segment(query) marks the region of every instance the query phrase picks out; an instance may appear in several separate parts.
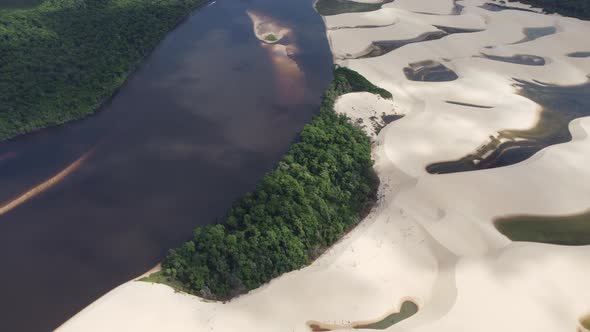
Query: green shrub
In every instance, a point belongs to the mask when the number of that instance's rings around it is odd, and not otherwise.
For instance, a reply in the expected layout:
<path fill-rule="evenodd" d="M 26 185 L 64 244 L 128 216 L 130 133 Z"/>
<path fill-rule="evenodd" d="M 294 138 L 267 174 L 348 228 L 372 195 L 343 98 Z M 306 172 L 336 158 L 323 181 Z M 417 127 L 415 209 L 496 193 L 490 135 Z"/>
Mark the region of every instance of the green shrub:
<path fill-rule="evenodd" d="M 182 290 L 212 298 L 225 299 L 255 288 L 284 273 L 306 266 L 326 248 L 334 243 L 349 229 L 355 225 L 375 200 L 378 181 L 372 169 L 371 142 L 361 129 L 352 125 L 345 116 L 337 115 L 333 110 L 335 100 L 341 94 L 354 91 L 367 91 L 391 96 L 384 90 L 376 87 L 354 71 L 338 67 L 335 72 L 335 78 L 325 94 L 319 113 L 302 131 L 298 140 L 281 160 L 275 170 L 266 175 L 253 192 L 246 195 L 235 203 L 222 224 L 199 227 L 195 230 L 192 239 L 179 248 L 172 250 L 162 264 L 162 273 L 172 285 L 182 284 Z"/>
<path fill-rule="evenodd" d="M 265 37 L 266 42 L 267 41 L 272 42 L 276 42 L 278 40 L 276 36 L 274 34 L 270 34 Z"/>

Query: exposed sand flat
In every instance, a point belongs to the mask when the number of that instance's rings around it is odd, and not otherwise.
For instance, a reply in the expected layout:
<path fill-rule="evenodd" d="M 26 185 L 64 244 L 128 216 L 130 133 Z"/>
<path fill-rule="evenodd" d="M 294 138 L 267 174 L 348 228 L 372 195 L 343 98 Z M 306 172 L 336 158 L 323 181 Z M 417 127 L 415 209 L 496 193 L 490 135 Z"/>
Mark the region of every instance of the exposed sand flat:
<path fill-rule="evenodd" d="M 262 46 L 267 52 L 274 69 L 281 103 L 290 104 L 301 102 L 305 96 L 304 85 L 300 83 L 304 78 L 304 74 L 292 56 L 298 52 L 298 48 L 294 41 L 290 40 L 288 44 L 282 42 L 284 38 L 292 35 L 292 31 L 284 26 L 274 18 L 261 13 L 249 10 L 247 14 L 252 22 L 254 34 L 262 42 Z"/>
<path fill-rule="evenodd" d="M 398 198 L 397 204 L 405 207 L 406 211 L 417 218 L 425 228 L 447 248 L 459 255 L 478 255 L 506 244 L 508 240 L 496 230 L 490 222 L 495 216 L 519 214 L 570 214 L 587 210 L 590 188 L 583 179 L 590 179 L 590 170 L 584 166 L 590 147 L 590 141 L 586 136 L 590 129 L 590 118 L 584 118 L 572 122 L 570 127 L 574 135 L 574 141 L 567 144 L 552 146 L 543 150 L 532 158 L 516 165 L 476 172 L 457 173 L 440 176 L 422 176 L 415 187 L 401 194 Z M 463 234 L 473 233 L 478 238 L 468 237 L 457 242 L 456 235 L 458 231 Z M 435 218 L 431 217 L 439 211 L 445 211 Z"/>
<path fill-rule="evenodd" d="M 432 14 L 444 15 L 452 13 L 454 6 L 454 0 L 445 0 L 431 1 L 429 2 L 425 1 L 403 0 L 397 0 L 392 3 L 385 5 L 387 7 L 403 9 L 403 10 L 411 12 L 416 12 Z"/>
<path fill-rule="evenodd" d="M 305 94 L 304 85 L 300 82 L 305 79 L 304 71 L 302 72 L 296 61 L 291 57 L 299 50 L 295 44 L 284 45 L 280 44 L 263 44 L 262 47 L 266 49 L 275 73 L 277 87 L 281 102 L 288 105 L 303 101 Z"/>
<path fill-rule="evenodd" d="M 485 256 L 476 258 L 464 258 L 457 265 L 456 270 L 457 298 L 451 309 L 440 320 L 418 323 L 411 318 L 388 330 L 391 331 L 468 331 L 473 330 L 485 332 L 510 331 L 576 331 L 581 312 L 588 309 L 587 295 L 590 291 L 587 281 L 590 270 L 589 264 L 582 263 L 590 258 L 589 248 L 571 247 L 560 247 L 538 244 L 513 243 L 505 248 Z"/>
<path fill-rule="evenodd" d="M 387 37 L 415 36 L 435 25 L 486 30 L 479 32 L 454 34 L 441 39 L 406 45 L 379 57 L 338 61 L 394 94 L 393 102 L 363 92 L 341 96 L 335 108 L 363 125 L 374 139 L 375 168 L 381 180 L 380 200 L 367 219 L 309 267 L 279 277 L 267 285 L 227 303 L 204 302 L 197 297 L 176 293 L 166 286 L 134 282 L 125 283 L 91 305 L 61 327 L 61 331 L 309 331 L 308 321 L 339 325 L 378 320 L 397 310 L 403 298 L 415 301 L 421 309 L 417 314 L 391 327 L 387 331 L 573 332 L 581 328 L 580 321 L 590 310 L 590 246 L 568 247 L 530 243 L 513 243 L 494 228 L 493 218 L 515 214 L 553 215 L 579 213 L 590 208 L 590 116 L 570 122 L 571 142 L 550 146 L 525 161 L 509 166 L 479 171 L 439 175 L 428 174 L 424 167 L 435 162 L 457 159 L 476 150 L 504 129 L 525 129 L 535 125 L 542 111 L 539 105 L 517 94 L 513 78 L 567 85 L 586 83 L 590 69 L 590 58 L 570 58 L 569 53 L 590 51 L 590 22 L 523 11 L 489 11 L 479 7 L 485 0 L 466 0 L 461 15 L 450 15 L 455 5 L 452 0 L 398 0 L 375 12 L 337 15 L 325 18 L 334 54 L 355 50 Z M 457 74 L 458 79 L 447 82 L 408 81 L 402 70 L 411 63 L 436 60 Z M 482 58 L 480 53 L 509 57 L 520 53 L 544 58 L 545 66 L 531 66 Z M 525 28 L 539 28 L 555 26 L 557 32 L 523 43 Z M 403 113 L 404 118 L 389 123 L 376 135 L 370 118 Z"/>
<path fill-rule="evenodd" d="M 332 51 L 335 57 L 357 57 L 363 55 L 371 45 L 373 41 L 402 40 L 406 40 L 418 37 L 426 33 L 439 31 L 434 27 L 427 24 L 407 24 L 404 20 L 393 25 L 383 27 L 373 28 L 341 29 L 333 31 L 330 35 L 330 42 L 332 46 Z M 368 40 L 363 36 L 366 34 L 371 34 L 373 40 Z"/>
<path fill-rule="evenodd" d="M 335 111 L 339 113 L 345 114 L 350 117 L 353 122 L 358 124 L 365 129 L 366 133 L 374 140 L 377 136 L 377 132 L 389 122 L 388 119 L 401 117 L 406 113 L 392 101 L 371 93 L 362 92 L 360 93 L 352 93 L 342 96 L 337 102 L 335 106 Z"/>

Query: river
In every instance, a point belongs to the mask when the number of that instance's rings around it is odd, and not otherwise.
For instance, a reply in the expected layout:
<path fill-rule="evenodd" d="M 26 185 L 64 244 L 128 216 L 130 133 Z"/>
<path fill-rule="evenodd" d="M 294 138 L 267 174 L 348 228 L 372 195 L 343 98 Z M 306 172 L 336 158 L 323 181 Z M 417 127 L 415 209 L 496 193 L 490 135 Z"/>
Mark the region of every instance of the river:
<path fill-rule="evenodd" d="M 234 200 L 255 186 L 265 172 L 270 171 L 318 108 L 321 95 L 331 78 L 332 59 L 321 18 L 314 10 L 311 1 L 279 0 L 221 0 L 197 10 L 164 39 L 109 103 L 94 116 L 63 126 L 44 130 L 0 144 L 0 202 L 14 204 L 0 213 L 0 259 L 3 271 L 0 275 L 0 308 L 3 331 L 49 331 L 114 287 L 141 274 L 159 262 L 170 248 L 177 246 L 190 237 L 193 227 L 221 219 Z M 294 31 L 289 40 L 300 50 L 292 57 L 303 74 L 290 80 L 278 67 L 283 62 L 273 62 L 269 51 L 256 38 L 245 10 L 253 10 L 272 17 Z"/>

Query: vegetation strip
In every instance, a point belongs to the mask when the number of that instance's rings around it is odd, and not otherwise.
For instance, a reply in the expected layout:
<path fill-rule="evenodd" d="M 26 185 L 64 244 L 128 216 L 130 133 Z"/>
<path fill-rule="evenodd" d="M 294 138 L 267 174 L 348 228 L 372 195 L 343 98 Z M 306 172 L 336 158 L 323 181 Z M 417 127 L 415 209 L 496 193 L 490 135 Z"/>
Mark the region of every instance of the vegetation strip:
<path fill-rule="evenodd" d="M 0 8 L 0 97 L 0 141 L 41 128 L 60 124 L 89 115 L 96 111 L 104 101 L 111 97 L 146 55 L 156 46 L 160 39 L 198 5 L 207 2 L 203 0 L 45 0 L 35 7 L 20 9 Z"/>
<path fill-rule="evenodd" d="M 514 241 L 522 241 L 575 246 L 590 245 L 590 211 L 577 215 L 548 217 L 550 216 L 517 216 L 502 218 L 495 221 L 496 228 L 503 234 Z"/>
<path fill-rule="evenodd" d="M 411 301 L 407 300 L 408 301 L 404 301 L 399 311 L 400 312 L 393 313 L 389 315 L 383 319 L 377 322 L 369 324 L 363 325 L 357 325 L 353 327 L 356 329 L 374 329 L 383 330 L 388 328 L 412 316 L 417 313 L 419 309 L 418 305 Z"/>
<path fill-rule="evenodd" d="M 253 192 L 246 195 L 235 203 L 222 223 L 197 228 L 194 232 L 192 239 L 179 248 L 172 250 L 163 262 L 161 271 L 142 280 L 166 283 L 180 290 L 211 299 L 227 299 L 257 287 L 284 273 L 301 268 L 309 264 L 357 223 L 369 210 L 376 198 L 378 180 L 372 168 L 370 139 L 361 129 L 350 123 L 348 118 L 333 111 L 334 104 L 338 96 L 350 92 L 368 91 L 391 99 L 390 93 L 373 85 L 355 71 L 338 67 L 333 81 L 324 96 L 319 113 L 302 131 L 298 140 L 279 163 L 275 170 L 266 175 Z"/>

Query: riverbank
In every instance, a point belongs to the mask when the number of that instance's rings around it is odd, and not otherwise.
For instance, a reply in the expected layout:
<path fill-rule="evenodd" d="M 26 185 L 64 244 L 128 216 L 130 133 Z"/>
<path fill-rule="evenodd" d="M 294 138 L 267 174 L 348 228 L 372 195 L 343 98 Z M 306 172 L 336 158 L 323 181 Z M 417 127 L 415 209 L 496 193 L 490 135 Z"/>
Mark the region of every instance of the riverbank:
<path fill-rule="evenodd" d="M 3 51 L 4 59 L 0 64 L 0 91 L 0 142 L 18 136 L 86 117 L 96 112 L 109 102 L 121 87 L 166 34 L 177 26 L 196 8 L 205 4 L 207 0 L 187 0 L 176 2 L 147 2 L 132 0 L 113 0 L 105 3 L 91 2 L 79 7 L 67 1 L 43 1 L 31 8 L 0 8 L 0 13 L 5 29 L 0 31 L 0 47 Z"/>
<path fill-rule="evenodd" d="M 434 162 L 457 159 L 475 151 L 503 129 L 529 129 L 539 118 L 541 106 L 520 95 L 513 78 L 564 85 L 584 84 L 590 71 L 588 60 L 570 58 L 566 54 L 590 50 L 588 22 L 524 11 L 492 11 L 482 8 L 483 0 L 462 1 L 460 12 L 453 1 L 399 0 L 371 13 L 333 15 L 325 18 L 332 50 L 358 49 L 384 39 L 382 34 L 373 34 L 373 29 L 402 27 L 405 32 L 419 36 L 425 27 L 482 31 L 453 34 L 440 39 L 409 44 L 377 57 L 343 60 L 339 64 L 356 71 L 395 96 L 391 104 L 364 95 L 348 94 L 336 101 L 336 110 L 364 122 L 379 114 L 405 116 L 390 123 L 374 134 L 373 156 L 380 183 L 378 203 L 364 221 L 310 266 L 284 275 L 227 303 L 209 303 L 161 285 L 134 283 L 123 284 L 64 325 L 64 331 L 142 330 L 155 331 L 165 328 L 175 331 L 211 330 L 216 331 L 309 331 L 309 322 L 321 322 L 328 325 L 349 326 L 351 322 L 376 321 L 397 310 L 403 299 L 412 300 L 420 310 L 414 315 L 390 327 L 388 331 L 459 331 L 468 329 L 486 332 L 511 331 L 574 332 L 589 309 L 590 249 L 586 246 L 574 247 L 510 241 L 495 229 L 493 219 L 508 215 L 558 215 L 579 213 L 588 209 L 590 171 L 586 166 L 590 160 L 590 118 L 578 118 L 570 123 L 571 141 L 546 148 L 525 161 L 506 167 L 442 175 L 429 174 L 425 168 Z M 455 81 L 414 81 L 404 75 L 404 67 L 425 61 L 434 61 L 457 74 Z M 499 56 L 529 54 L 545 58 L 545 66 L 528 66 L 482 58 L 481 53 Z M 556 33 L 525 42 L 525 29 L 556 26 Z"/>
<path fill-rule="evenodd" d="M 163 259 L 168 250 L 186 241 L 196 226 L 208 224 L 223 216 L 238 197 L 254 188 L 258 180 L 275 166 L 301 130 L 317 111 L 322 93 L 329 84 L 332 74 L 332 59 L 323 30 L 323 22 L 308 4 L 285 0 L 258 0 L 254 2 L 220 1 L 197 10 L 164 38 L 103 111 L 85 120 L 46 130 L 0 144 L 0 201 L 8 202 L 56 175 L 99 142 L 94 152 L 81 166 L 47 190 L 1 216 L 0 228 L 1 258 L 4 268 L 14 272 L 0 276 L 0 292 L 5 295 L 0 304 L 1 311 L 12 313 L 3 318 L 3 328 L 14 331 L 50 331 L 110 290 L 144 272 Z M 275 18 L 292 29 L 299 51 L 292 59 L 305 74 L 302 81 L 289 80 L 291 91 L 283 91 L 276 80 L 275 66 L 270 63 L 267 51 L 252 33 L 251 23 L 246 13 L 250 8 Z M 297 89 L 303 93 L 286 100 L 281 97 Z"/>
<path fill-rule="evenodd" d="M 337 68 L 334 72 L 335 78 L 324 95 L 319 112 L 305 128 L 275 169 L 264 177 L 254 191 L 235 202 L 224 220 L 217 224 L 195 228 L 192 239 L 179 248 L 173 249 L 162 263 L 162 271 L 150 279 L 161 281 L 177 289 L 209 299 L 227 300 L 256 288 L 285 273 L 299 269 L 309 264 L 363 218 L 375 203 L 378 181 L 372 169 L 371 142 L 362 130 L 350 123 L 347 118 L 334 112 L 334 103 L 340 95 L 353 92 L 375 92 L 391 99 L 388 92 L 373 85 L 355 72 L 344 68 Z"/>

